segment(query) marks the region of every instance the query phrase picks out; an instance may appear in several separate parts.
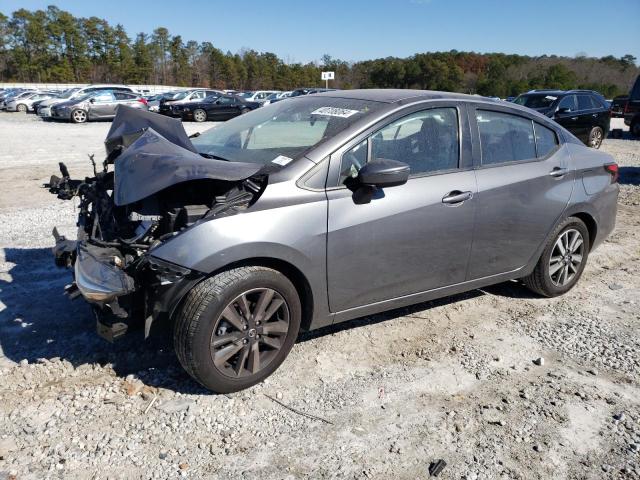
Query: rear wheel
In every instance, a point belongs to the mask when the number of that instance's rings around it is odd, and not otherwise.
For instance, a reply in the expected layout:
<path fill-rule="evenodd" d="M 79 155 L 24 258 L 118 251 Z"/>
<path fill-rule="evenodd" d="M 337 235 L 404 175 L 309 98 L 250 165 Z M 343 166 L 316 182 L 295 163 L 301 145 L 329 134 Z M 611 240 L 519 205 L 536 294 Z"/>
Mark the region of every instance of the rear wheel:
<path fill-rule="evenodd" d="M 264 267 L 241 267 L 224 272 L 208 279 L 199 284 L 188 293 L 176 317 L 174 332 L 174 344 L 177 356 L 182 366 L 195 380 L 214 392 L 227 393 L 242 390 L 262 381 L 277 369 L 287 356 L 295 341 L 299 330 L 301 318 L 301 305 L 295 286 L 280 272 Z"/>
<path fill-rule="evenodd" d="M 589 146 L 595 149 L 599 149 L 603 141 L 604 133 L 602 128 L 596 126 L 591 129 L 589 136 Z"/>
<path fill-rule="evenodd" d="M 81 109 L 76 109 L 71 112 L 71 116 L 70 117 L 73 123 L 85 123 L 87 120 L 87 112 Z"/>
<path fill-rule="evenodd" d="M 203 122 L 207 120 L 207 113 L 202 109 L 198 109 L 194 110 L 193 115 L 194 121 L 199 122 Z"/>
<path fill-rule="evenodd" d="M 633 137 L 640 138 L 640 119 L 636 119 L 631 123 L 630 127 L 630 131 Z"/>
<path fill-rule="evenodd" d="M 27 110 L 27 106 L 24 104 L 21 104 L 17 105 L 17 111 L 23 113 L 25 113 Z"/>
<path fill-rule="evenodd" d="M 533 272 L 522 280 L 527 287 L 538 294 L 548 297 L 552 297 L 564 294 L 576 284 L 585 268 L 589 252 L 590 239 L 588 230 L 583 222 L 575 217 L 569 217 L 557 227 L 545 248 Z"/>
<path fill-rule="evenodd" d="M 240 115 L 243 115 L 249 112 L 251 110 L 247 108 L 244 108 L 240 110 Z"/>

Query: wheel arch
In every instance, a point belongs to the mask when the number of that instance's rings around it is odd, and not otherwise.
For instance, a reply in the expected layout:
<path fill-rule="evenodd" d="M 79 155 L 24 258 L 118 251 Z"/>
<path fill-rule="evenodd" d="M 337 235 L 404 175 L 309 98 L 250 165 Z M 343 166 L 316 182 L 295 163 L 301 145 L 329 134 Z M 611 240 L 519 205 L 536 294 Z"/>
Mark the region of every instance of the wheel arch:
<path fill-rule="evenodd" d="M 268 257 L 252 257 L 228 264 L 212 272 L 208 277 L 211 277 L 231 269 L 240 267 L 255 266 L 270 268 L 279 272 L 292 282 L 298 293 L 302 307 L 301 330 L 305 331 L 309 329 L 313 318 L 314 306 L 314 301 L 313 292 L 309 281 L 301 270 L 291 263 L 278 258 Z"/>
<path fill-rule="evenodd" d="M 586 225 L 589 235 L 589 250 L 591 251 L 594 245 L 595 240 L 597 235 L 598 229 L 597 223 L 595 219 L 590 213 L 583 211 L 580 211 L 572 213 L 567 217 L 575 217 L 579 219 Z"/>

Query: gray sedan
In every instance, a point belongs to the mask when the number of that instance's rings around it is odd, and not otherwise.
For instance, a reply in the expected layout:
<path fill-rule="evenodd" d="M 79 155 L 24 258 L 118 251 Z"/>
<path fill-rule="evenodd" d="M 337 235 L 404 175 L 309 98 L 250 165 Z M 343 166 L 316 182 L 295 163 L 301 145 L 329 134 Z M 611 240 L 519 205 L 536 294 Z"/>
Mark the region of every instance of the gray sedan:
<path fill-rule="evenodd" d="M 201 384 L 216 392 L 232 392 L 254 385 L 272 373 L 291 351 L 299 332 L 510 280 L 518 280 L 538 295 L 552 297 L 566 293 L 578 282 L 590 254 L 614 229 L 618 191 L 618 166 L 608 154 L 590 149 L 551 119 L 517 105 L 459 94 L 405 90 L 354 90 L 303 96 L 263 107 L 189 139 L 178 122 L 150 113 L 121 109 L 106 140 L 108 159 L 94 180 L 80 181 L 54 177 L 49 188 L 62 199 L 80 194 L 80 239 L 75 243 L 58 236 L 55 251 L 57 264 L 75 268 L 75 283 L 68 292 L 81 295 L 95 307 L 99 333 L 111 341 L 143 325 L 145 336 L 164 321 L 172 325 L 176 352 L 183 367 Z"/>
<path fill-rule="evenodd" d="M 122 106 L 127 106 L 133 108 L 147 110 L 147 102 L 141 97 L 133 93 L 118 91 L 108 91 L 102 90 L 93 92 L 77 98 L 73 98 L 64 102 L 58 103 L 51 106 L 51 118 L 59 120 L 69 120 L 75 123 L 82 123 L 92 120 L 114 119 L 117 107 Z"/>

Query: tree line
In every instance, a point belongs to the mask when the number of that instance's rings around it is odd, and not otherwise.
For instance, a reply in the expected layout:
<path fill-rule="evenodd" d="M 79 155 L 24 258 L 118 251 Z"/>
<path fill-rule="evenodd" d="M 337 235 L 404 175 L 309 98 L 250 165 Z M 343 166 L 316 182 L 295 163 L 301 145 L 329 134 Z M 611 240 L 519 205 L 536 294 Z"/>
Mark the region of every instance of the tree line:
<path fill-rule="evenodd" d="M 570 57 L 546 56 L 535 57 L 497 53 L 484 54 L 458 51 L 419 53 L 407 58 L 390 57 L 364 61 L 348 62 L 325 55 L 319 61 L 306 63 L 288 63 L 273 53 L 244 50 L 235 53 L 222 51 L 210 42 L 185 41 L 180 35 L 173 35 L 164 27 L 157 28 L 151 33 L 138 33 L 131 38 L 121 24 L 112 26 L 104 18 L 79 18 L 54 6 L 49 6 L 45 11 L 20 9 L 7 16 L 0 12 L 0 82 L 97 83 L 160 84 L 182 86 L 196 86 L 225 89 L 276 89 L 285 90 L 305 86 L 323 86 L 319 73 L 324 70 L 336 71 L 336 79 L 331 85 L 338 88 L 414 88 L 450 91 L 505 97 L 535 88 L 583 88 L 597 90 L 609 98 L 626 92 L 640 71 L 633 56 L 592 58 L 584 56 Z"/>

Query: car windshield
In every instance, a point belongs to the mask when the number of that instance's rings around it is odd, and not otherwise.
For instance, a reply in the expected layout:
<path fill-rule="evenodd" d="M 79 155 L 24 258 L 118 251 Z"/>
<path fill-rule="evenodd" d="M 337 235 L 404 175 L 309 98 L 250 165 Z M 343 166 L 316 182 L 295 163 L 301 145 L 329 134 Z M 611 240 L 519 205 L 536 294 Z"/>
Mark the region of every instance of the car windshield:
<path fill-rule="evenodd" d="M 259 108 L 248 114 L 237 117 L 209 130 L 191 141 L 201 154 L 230 161 L 266 164 L 273 161 L 277 164 L 284 165 L 302 156 L 310 149 L 339 133 L 354 123 L 376 110 L 382 108 L 385 104 L 371 101 L 311 96 L 288 102 L 280 102 Z"/>
<path fill-rule="evenodd" d="M 518 96 L 514 101 L 514 103 L 535 109 L 538 108 L 548 108 L 556 101 L 558 97 L 554 95 L 550 94 L 527 94 Z"/>

